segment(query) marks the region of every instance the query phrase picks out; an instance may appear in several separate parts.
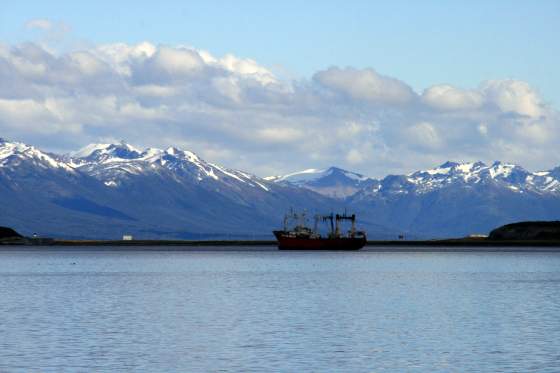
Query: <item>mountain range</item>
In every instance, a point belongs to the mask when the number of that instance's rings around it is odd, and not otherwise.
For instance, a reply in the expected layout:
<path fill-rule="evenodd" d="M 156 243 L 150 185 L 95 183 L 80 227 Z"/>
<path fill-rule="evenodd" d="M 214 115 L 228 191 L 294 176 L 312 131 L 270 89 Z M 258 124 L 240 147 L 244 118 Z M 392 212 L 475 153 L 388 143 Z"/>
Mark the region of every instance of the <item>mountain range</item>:
<path fill-rule="evenodd" d="M 120 238 L 124 233 L 140 238 L 270 238 L 272 229 L 279 227 L 283 215 L 289 208 L 324 213 L 346 209 L 357 214 L 361 227 L 367 231 L 370 238 L 388 239 L 402 234 L 411 238 L 455 237 L 476 233 L 486 233 L 497 226 L 521 220 L 558 220 L 560 216 L 560 167 L 540 172 L 530 172 L 517 165 L 498 162 L 488 165 L 481 162 L 467 163 L 447 162 L 437 167 L 404 175 L 390 175 L 380 180 L 338 168 L 310 169 L 286 175 L 261 178 L 246 172 L 230 169 L 205 161 L 192 152 L 171 147 L 164 149 L 138 149 L 124 142 L 112 144 L 92 144 L 72 154 L 59 155 L 46 152 L 26 144 L 0 139 L 0 225 L 12 227 L 24 234 L 69 238 Z"/>

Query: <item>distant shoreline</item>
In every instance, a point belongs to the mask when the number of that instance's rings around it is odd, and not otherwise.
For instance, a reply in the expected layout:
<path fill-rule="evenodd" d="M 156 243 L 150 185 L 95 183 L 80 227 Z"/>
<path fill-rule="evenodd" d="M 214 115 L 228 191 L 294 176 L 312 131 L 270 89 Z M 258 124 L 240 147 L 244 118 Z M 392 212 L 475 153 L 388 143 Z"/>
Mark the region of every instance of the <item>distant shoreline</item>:
<path fill-rule="evenodd" d="M 0 250 L 39 250 L 62 249 L 68 250 L 80 248 L 107 251 L 111 250 L 181 251 L 209 250 L 223 251 L 236 247 L 245 247 L 244 251 L 264 247 L 268 250 L 275 250 L 277 242 L 273 240 L 129 240 L 86 240 L 32 239 L 25 243 L 19 243 L 0 245 Z M 493 240 L 478 238 L 465 238 L 463 239 L 422 240 L 370 240 L 361 251 L 396 252 L 560 252 L 560 240 Z"/>
<path fill-rule="evenodd" d="M 132 240 L 128 241 L 124 240 L 55 240 L 49 245 L 72 246 L 277 246 L 277 240 Z M 475 238 L 464 238 L 462 239 L 420 240 L 369 240 L 365 246 L 445 246 L 460 247 L 458 246 L 472 247 L 497 246 L 502 247 L 506 246 L 525 247 L 533 246 L 540 247 L 556 247 L 560 248 L 560 240 L 495 240 Z"/>

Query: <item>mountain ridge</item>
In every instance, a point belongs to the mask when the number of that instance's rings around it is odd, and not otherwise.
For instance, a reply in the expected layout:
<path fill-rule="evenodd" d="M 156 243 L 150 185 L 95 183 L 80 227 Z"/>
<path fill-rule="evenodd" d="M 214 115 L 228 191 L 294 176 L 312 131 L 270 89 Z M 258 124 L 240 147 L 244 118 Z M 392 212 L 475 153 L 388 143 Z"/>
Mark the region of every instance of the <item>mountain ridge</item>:
<path fill-rule="evenodd" d="M 226 168 L 204 160 L 193 152 L 172 147 L 139 149 L 124 142 L 112 144 L 92 144 L 74 153 L 62 155 L 44 152 L 32 146 L 2 139 L 0 143 L 0 202 L 3 207 L 0 224 L 13 227 L 26 234 L 38 231 L 46 235 L 85 238 L 116 238 L 127 232 L 143 238 L 190 238 L 201 234 L 214 237 L 229 234 L 253 237 L 257 234 L 267 235 L 280 224 L 283 213 L 292 207 L 309 211 L 326 212 L 347 209 L 356 212 L 360 222 L 372 238 L 393 238 L 399 235 L 422 238 L 459 236 L 471 233 L 485 233 L 498 226 L 520 220 L 557 220 L 560 216 L 560 166 L 547 171 L 532 172 L 511 163 L 495 162 L 489 165 L 482 162 L 446 162 L 433 168 L 376 179 L 336 167 L 312 169 L 272 178 L 262 178 L 247 172 Z"/>
<path fill-rule="evenodd" d="M 513 190 L 520 191 L 531 191 L 543 193 L 560 193 L 560 167 L 545 171 L 530 172 L 515 164 L 496 161 L 489 166 L 480 161 L 472 162 L 458 162 L 448 161 L 434 168 L 416 171 L 408 174 L 400 175 L 388 175 L 380 180 L 333 167 L 324 170 L 310 169 L 281 176 L 269 177 L 268 180 L 278 183 L 289 183 L 300 187 L 304 187 L 332 197 L 346 198 L 360 192 L 376 193 L 382 189 L 391 190 L 395 193 L 425 193 L 452 183 L 476 184 L 482 182 L 499 182 Z M 361 186 L 354 189 L 355 193 L 342 193 L 338 196 L 326 187 L 334 187 L 336 183 L 326 184 L 326 180 L 333 174 L 332 169 L 341 171 L 338 176 L 351 174 L 361 176 L 358 180 L 350 177 L 345 180 L 338 179 L 339 185 L 345 185 L 352 184 Z M 322 185 L 324 189 L 317 187 L 317 185 Z"/>

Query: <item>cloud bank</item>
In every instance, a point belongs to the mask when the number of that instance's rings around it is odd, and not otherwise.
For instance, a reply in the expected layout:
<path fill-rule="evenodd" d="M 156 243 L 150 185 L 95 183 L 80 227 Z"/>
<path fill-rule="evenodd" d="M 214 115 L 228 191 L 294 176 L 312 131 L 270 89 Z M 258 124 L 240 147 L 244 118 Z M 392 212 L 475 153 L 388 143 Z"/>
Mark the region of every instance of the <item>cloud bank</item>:
<path fill-rule="evenodd" d="M 482 82 L 476 89 L 465 89 L 446 84 L 435 84 L 418 94 L 405 82 L 370 69 L 332 67 L 315 73 L 310 79 L 299 81 L 284 81 L 253 60 L 232 55 L 217 57 L 206 51 L 184 46 L 164 46 L 146 42 L 134 45 L 120 43 L 94 46 L 57 54 L 37 44 L 0 45 L 0 136 L 28 142 L 53 150 L 73 150 L 92 142 L 104 142 L 124 139 L 139 146 L 180 146 L 196 152 L 210 161 L 256 172 L 262 176 L 312 167 L 341 166 L 374 176 L 411 171 L 441 163 L 446 160 L 483 161 L 501 160 L 519 163 L 529 168 L 551 167 L 560 164 L 559 144 L 560 116 L 557 110 L 548 106 L 535 90 L 523 81 L 508 79 Z M 53 26 L 45 20 L 35 20 L 27 27 L 47 29 Z"/>

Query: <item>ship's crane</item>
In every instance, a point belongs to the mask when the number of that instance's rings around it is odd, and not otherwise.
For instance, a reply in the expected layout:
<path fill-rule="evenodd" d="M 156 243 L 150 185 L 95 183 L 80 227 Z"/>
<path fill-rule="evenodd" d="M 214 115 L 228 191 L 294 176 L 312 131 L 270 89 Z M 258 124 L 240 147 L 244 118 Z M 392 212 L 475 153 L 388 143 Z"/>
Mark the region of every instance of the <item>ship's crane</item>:
<path fill-rule="evenodd" d="M 330 215 L 326 215 L 322 216 L 323 223 L 329 221 L 330 223 L 330 231 L 329 235 L 330 237 L 334 237 L 335 236 L 334 231 L 335 233 L 334 222 L 334 215 L 331 213 Z"/>
<path fill-rule="evenodd" d="M 354 237 L 356 232 L 355 224 L 356 220 L 355 214 L 349 215 L 345 214 L 335 214 L 337 215 L 332 214 L 322 216 L 322 221 L 330 223 L 330 230 L 329 237 L 341 237 L 340 226 L 341 221 L 351 221 L 352 226 L 349 232 L 350 237 Z"/>
<path fill-rule="evenodd" d="M 339 223 L 340 221 L 344 221 L 346 220 L 351 221 L 351 225 L 350 236 L 353 237 L 355 236 L 356 230 L 355 226 L 356 218 L 355 214 L 349 215 L 345 213 L 341 215 L 337 214 L 336 217 L 336 233 L 338 237 L 340 234 L 339 227 Z"/>
<path fill-rule="evenodd" d="M 327 223 L 329 227 L 328 238 L 339 238 L 343 236 L 341 233 L 341 223 L 345 221 L 351 221 L 351 228 L 348 232 L 348 237 L 355 237 L 357 232 L 356 229 L 356 218 L 355 214 L 349 215 L 345 212 L 344 214 L 336 214 L 320 215 L 318 214 L 314 215 L 314 225 L 313 230 L 307 227 L 307 221 L 306 212 L 296 213 L 291 208 L 289 213 L 284 216 L 284 231 L 286 232 L 290 230 L 290 225 L 293 225 L 294 232 L 310 234 L 317 236 L 319 235 L 318 229 L 318 225 L 320 221 Z"/>

